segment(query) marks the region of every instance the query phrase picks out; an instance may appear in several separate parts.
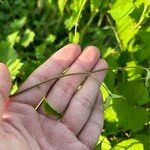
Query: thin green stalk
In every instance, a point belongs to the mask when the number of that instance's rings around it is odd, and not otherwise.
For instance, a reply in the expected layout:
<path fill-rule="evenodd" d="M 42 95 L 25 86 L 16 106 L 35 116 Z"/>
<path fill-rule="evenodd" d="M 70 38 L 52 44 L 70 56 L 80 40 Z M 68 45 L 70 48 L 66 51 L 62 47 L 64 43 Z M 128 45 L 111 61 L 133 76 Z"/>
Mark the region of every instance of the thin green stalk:
<path fill-rule="evenodd" d="M 78 14 L 75 25 L 75 29 L 74 38 L 75 39 L 74 42 L 75 43 L 77 44 L 78 43 L 77 38 L 77 30 L 80 17 L 82 11 L 87 0 L 83 0 L 85 1 L 83 2 Z"/>
<path fill-rule="evenodd" d="M 117 41 L 118 42 L 118 46 L 119 46 L 121 51 L 125 50 L 124 49 L 123 43 L 122 42 L 119 36 L 119 35 L 113 25 L 108 15 L 106 13 L 106 17 L 110 25 L 110 26 L 114 33 Z"/>

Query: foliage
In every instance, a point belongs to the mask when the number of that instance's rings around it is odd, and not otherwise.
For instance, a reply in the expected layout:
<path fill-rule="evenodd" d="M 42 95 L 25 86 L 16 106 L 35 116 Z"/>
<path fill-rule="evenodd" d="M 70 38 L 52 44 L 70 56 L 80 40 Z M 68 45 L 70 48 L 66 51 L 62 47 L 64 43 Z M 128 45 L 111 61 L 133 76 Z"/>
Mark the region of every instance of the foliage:
<path fill-rule="evenodd" d="M 96 45 L 101 51 L 102 56 L 107 60 L 110 69 L 105 80 L 105 84 L 101 87 L 106 106 L 104 114 L 105 116 L 105 123 L 103 131 L 95 150 L 102 149 L 102 150 L 113 149 L 136 149 L 134 150 L 150 149 L 149 137 L 150 99 L 149 95 L 150 93 L 150 42 L 150 28 L 149 24 L 150 20 L 150 0 L 95 0 L 70 0 L 72 1 L 64 0 L 36 0 L 38 1 L 28 0 L 25 1 L 21 0 L 0 0 L 0 7 L 0 61 L 8 64 L 14 84 L 12 92 L 14 92 L 19 84 L 26 79 L 30 73 L 50 56 L 61 47 L 70 42 L 76 41 L 83 47 L 90 45 Z"/>

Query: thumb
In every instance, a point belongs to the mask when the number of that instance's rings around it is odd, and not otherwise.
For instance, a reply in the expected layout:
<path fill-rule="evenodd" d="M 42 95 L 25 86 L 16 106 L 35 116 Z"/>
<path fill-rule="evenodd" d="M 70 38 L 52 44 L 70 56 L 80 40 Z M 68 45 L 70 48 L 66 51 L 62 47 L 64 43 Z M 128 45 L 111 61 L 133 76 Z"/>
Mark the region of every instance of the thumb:
<path fill-rule="evenodd" d="M 0 63 L 0 122 L 1 124 L 3 109 L 4 111 L 4 102 L 9 96 L 10 91 L 11 87 L 11 80 L 9 71 L 6 65 L 2 63 Z"/>

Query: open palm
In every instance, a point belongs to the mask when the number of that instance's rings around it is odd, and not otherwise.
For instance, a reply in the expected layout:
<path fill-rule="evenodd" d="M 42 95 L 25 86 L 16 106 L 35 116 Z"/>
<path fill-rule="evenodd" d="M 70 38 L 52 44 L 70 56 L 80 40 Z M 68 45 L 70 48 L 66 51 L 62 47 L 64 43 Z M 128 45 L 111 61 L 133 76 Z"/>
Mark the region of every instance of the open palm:
<path fill-rule="evenodd" d="M 96 143 L 100 134 L 103 124 L 103 111 L 101 95 L 99 93 L 99 86 L 103 80 L 106 72 L 104 71 L 92 74 L 88 79 L 85 75 L 68 76 L 55 81 L 46 83 L 27 91 L 8 100 L 11 84 L 10 76 L 7 68 L 4 64 L 0 64 L 0 149 L 3 150 L 64 150 L 91 150 Z M 81 52 L 80 47 L 74 44 L 69 44 L 58 51 L 42 65 L 32 73 L 19 89 L 22 90 L 37 84 L 48 79 L 55 77 L 61 74 L 66 70 L 65 74 L 81 72 L 87 72 L 107 67 L 107 63 L 103 60 L 98 58 L 100 57 L 99 51 L 95 46 L 90 46 L 84 49 L 82 53 Z M 47 116 L 44 112 L 42 105 L 35 112 L 35 108 L 42 99 L 43 95 L 47 97 L 48 103 L 52 105 L 58 112 L 63 113 L 63 117 L 60 121 L 55 117 L 51 116 Z M 82 87 L 78 87 L 82 84 Z"/>

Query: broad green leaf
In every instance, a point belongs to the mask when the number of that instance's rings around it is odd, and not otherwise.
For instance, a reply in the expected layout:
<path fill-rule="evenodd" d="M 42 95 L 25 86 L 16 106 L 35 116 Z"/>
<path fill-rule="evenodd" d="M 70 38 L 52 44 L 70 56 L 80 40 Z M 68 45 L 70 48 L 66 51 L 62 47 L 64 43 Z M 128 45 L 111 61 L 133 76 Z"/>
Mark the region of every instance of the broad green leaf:
<path fill-rule="evenodd" d="M 111 132 L 109 133 L 113 134 L 117 133 L 118 127 L 119 126 L 118 123 L 119 120 L 117 116 L 117 112 L 115 112 L 112 106 L 108 107 L 107 110 L 106 108 L 104 112 L 105 124 L 104 122 L 105 126 L 105 130 L 106 128 L 107 132 Z M 112 105 L 112 99 L 111 101 L 111 105 Z"/>
<path fill-rule="evenodd" d="M 13 34 L 8 35 L 7 40 L 11 45 L 11 46 L 15 46 L 13 45 L 20 40 L 20 37 L 18 35 L 19 31 L 16 31 L 12 33 Z"/>
<path fill-rule="evenodd" d="M 146 87 L 145 87 L 143 82 L 141 81 L 135 82 L 137 81 L 133 81 L 131 82 L 127 82 L 121 83 L 119 87 L 120 89 L 120 94 L 124 96 L 130 105 L 131 104 L 135 104 L 142 105 L 148 103 L 150 100 L 148 91 Z"/>
<path fill-rule="evenodd" d="M 19 71 L 21 68 L 23 64 L 24 63 L 21 63 L 20 59 L 17 59 L 13 62 L 8 64 L 8 66 L 11 76 L 11 77 L 13 81 L 16 77 L 16 76 L 19 72 Z"/>
<path fill-rule="evenodd" d="M 150 137 L 150 129 L 147 134 L 146 132 L 144 135 L 143 131 L 141 134 L 138 134 L 134 135 L 134 138 L 141 142 L 144 146 L 144 150 L 149 150 L 150 148 L 150 139 L 149 141 Z"/>
<path fill-rule="evenodd" d="M 61 13 L 61 15 L 63 15 L 65 6 L 67 1 L 68 0 L 58 0 L 58 6 Z"/>
<path fill-rule="evenodd" d="M 62 114 L 61 114 L 56 110 L 47 102 L 46 98 L 43 98 L 43 107 L 46 114 L 46 115 L 51 116 L 49 115 L 55 116 L 61 118 L 62 116 Z"/>
<path fill-rule="evenodd" d="M 103 100 L 105 101 L 109 95 L 110 91 L 109 90 L 105 84 L 106 83 L 102 83 L 102 87 L 101 85 L 100 89 L 102 93 Z"/>
<path fill-rule="evenodd" d="M 44 55 L 43 55 L 45 51 L 46 45 L 44 44 L 40 44 L 42 45 L 37 46 L 35 50 L 36 58 L 39 59 L 43 59 L 44 57 Z"/>
<path fill-rule="evenodd" d="M 126 100 L 122 99 L 115 99 L 114 101 L 113 99 L 112 108 L 115 113 L 116 113 L 118 121 L 117 123 L 122 129 L 127 130 L 131 129 L 133 131 L 137 131 L 142 129 L 147 122 L 148 124 L 149 119 L 148 117 L 148 113 L 144 108 L 137 106 L 132 105 L 127 102 Z M 109 115 L 108 113 L 107 115 Z M 110 119 L 109 120 L 110 122 Z"/>
<path fill-rule="evenodd" d="M 136 42 L 136 46 L 138 50 L 136 53 L 136 56 L 139 62 L 141 62 L 145 60 L 150 58 L 150 41 L 149 43 L 150 35 L 150 28 L 148 25 L 148 27 L 143 29 L 142 31 L 141 29 L 137 37 L 138 39 L 137 43 L 138 42 L 137 44 Z"/>
<path fill-rule="evenodd" d="M 117 31 L 116 31 L 119 37 L 125 46 L 127 46 L 128 42 L 137 34 L 141 25 L 144 20 L 144 16 L 149 12 L 145 11 L 146 10 L 148 9 L 147 5 L 148 3 L 144 1 L 141 1 L 137 3 L 137 1 L 129 0 L 128 1 L 124 0 L 116 0 L 113 4 L 109 12 L 110 12 L 111 15 L 116 22 Z"/>
<path fill-rule="evenodd" d="M 45 41 L 47 42 L 45 43 L 52 43 L 56 40 L 56 36 L 52 34 L 48 35 L 48 36 Z"/>
<path fill-rule="evenodd" d="M 81 6 L 83 6 L 84 3 L 85 5 L 86 0 L 78 0 L 80 1 L 73 0 L 72 4 L 71 2 L 72 13 L 69 18 L 68 17 L 65 21 L 65 24 L 67 29 L 70 30 L 76 25 L 78 26 L 79 22 L 77 22 L 77 19 L 79 19 L 80 19 L 82 15 L 83 14 L 79 12 L 84 11 L 82 10 L 85 8 Z M 79 13 L 80 13 L 80 14 L 79 18 L 78 17 Z"/>
<path fill-rule="evenodd" d="M 3 42 L 0 42 L 0 61 L 4 63 L 14 62 L 17 58 L 17 54 L 13 47 L 11 46 L 9 42 L 5 41 L 1 41 Z"/>
<path fill-rule="evenodd" d="M 93 150 L 110 150 L 112 148 L 110 143 L 107 138 L 107 137 L 101 135 L 99 138 L 98 142 L 96 146 Z"/>
<path fill-rule="evenodd" d="M 21 38 L 21 42 L 22 46 L 26 47 L 29 46 L 30 43 L 33 42 L 35 35 L 35 33 L 29 29 L 26 29 L 26 30 L 22 39 Z"/>
<path fill-rule="evenodd" d="M 138 68 L 137 67 L 136 69 L 137 65 L 137 62 L 135 61 L 131 61 L 127 62 L 127 67 L 126 65 L 127 69 L 124 69 L 127 71 L 128 75 L 128 81 L 133 81 L 131 80 L 139 79 L 141 77 L 143 70 Z M 135 68 L 130 68 L 131 67 L 135 67 Z"/>
<path fill-rule="evenodd" d="M 110 13 L 113 18 L 116 22 L 117 32 L 124 45 L 126 46 L 129 41 L 135 34 L 136 32 L 137 34 L 137 30 L 135 30 L 130 33 L 130 32 L 134 27 L 136 23 L 133 20 L 129 15 L 134 9 L 134 7 L 133 0 L 127 0 L 129 1 L 123 0 L 117 0 L 111 8 Z M 125 35 L 129 34 L 128 35 L 128 36 Z"/>
<path fill-rule="evenodd" d="M 112 150 L 126 150 L 124 149 L 131 150 L 144 150 L 144 147 L 142 143 L 136 139 L 127 139 L 129 140 L 125 140 L 119 143 L 112 148 Z"/>
<path fill-rule="evenodd" d="M 105 100 L 103 104 L 104 104 L 104 110 L 109 108 L 111 105 L 112 96 L 111 98 L 110 94 Z"/>
<path fill-rule="evenodd" d="M 106 85 L 103 83 L 100 89 L 101 89 L 102 94 L 104 103 L 104 110 L 109 108 L 111 105 L 112 98 L 113 99 L 123 98 L 123 96 L 122 95 L 118 95 L 110 92 Z"/>
<path fill-rule="evenodd" d="M 25 17 L 23 17 L 19 19 L 15 19 L 10 25 L 11 28 L 15 30 L 17 30 L 22 27 L 23 27 L 26 22 L 27 18 Z"/>

